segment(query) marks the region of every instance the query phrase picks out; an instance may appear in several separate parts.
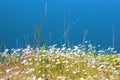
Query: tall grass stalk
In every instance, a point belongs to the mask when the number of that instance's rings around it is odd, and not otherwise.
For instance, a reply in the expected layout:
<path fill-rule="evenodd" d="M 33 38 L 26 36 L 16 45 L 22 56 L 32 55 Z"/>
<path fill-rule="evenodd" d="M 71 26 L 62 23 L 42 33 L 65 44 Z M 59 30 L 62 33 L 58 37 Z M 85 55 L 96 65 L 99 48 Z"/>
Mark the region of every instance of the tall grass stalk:
<path fill-rule="evenodd" d="M 115 28 L 113 26 L 112 38 L 112 48 L 116 49 L 115 48 Z"/>
<path fill-rule="evenodd" d="M 78 22 L 80 18 L 79 17 L 76 19 L 71 23 L 71 22 L 70 18 L 71 20 L 70 15 L 70 10 L 69 8 L 68 15 L 68 25 L 67 22 L 66 17 L 64 20 L 64 24 L 65 28 L 63 29 L 65 29 L 63 34 L 61 38 L 61 41 L 63 39 L 64 40 L 64 44 L 66 44 L 66 46 L 70 47 L 71 43 L 69 39 L 69 33 L 73 26 Z"/>
<path fill-rule="evenodd" d="M 87 29 L 84 33 L 83 39 L 82 43 L 84 43 L 86 39 L 88 32 L 88 31 Z"/>
<path fill-rule="evenodd" d="M 42 33 L 40 27 L 36 27 L 35 29 L 34 38 L 34 45 L 35 47 L 39 47 L 41 41 L 41 37 Z"/>

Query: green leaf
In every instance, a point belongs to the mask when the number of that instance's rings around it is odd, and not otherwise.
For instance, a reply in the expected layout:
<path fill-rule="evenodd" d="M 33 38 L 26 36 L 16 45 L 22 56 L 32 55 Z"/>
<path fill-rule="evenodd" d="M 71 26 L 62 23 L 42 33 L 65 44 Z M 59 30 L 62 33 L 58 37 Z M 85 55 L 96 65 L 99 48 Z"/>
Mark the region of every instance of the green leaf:
<path fill-rule="evenodd" d="M 17 54 L 15 53 L 13 53 L 13 57 L 12 62 L 14 62 L 15 63 L 17 58 Z"/>
<path fill-rule="evenodd" d="M 43 55 L 44 53 L 45 52 L 42 52 L 46 50 L 46 46 L 44 44 L 41 49 L 41 52 L 38 54 Z"/>
<path fill-rule="evenodd" d="M 44 44 L 41 49 L 41 51 L 42 51 L 46 50 L 46 46 Z"/>

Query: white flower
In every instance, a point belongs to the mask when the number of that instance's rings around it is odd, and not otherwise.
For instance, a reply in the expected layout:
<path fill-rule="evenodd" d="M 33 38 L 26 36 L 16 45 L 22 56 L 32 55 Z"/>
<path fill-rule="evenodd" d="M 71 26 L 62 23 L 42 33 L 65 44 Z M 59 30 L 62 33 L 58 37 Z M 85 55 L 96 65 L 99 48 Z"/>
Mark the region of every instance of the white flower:
<path fill-rule="evenodd" d="M 47 77 L 50 77 L 50 74 L 47 74 Z"/>
<path fill-rule="evenodd" d="M 70 48 L 66 49 L 69 51 L 72 49 Z"/>
<path fill-rule="evenodd" d="M 96 68 L 96 66 L 94 65 L 92 66 L 90 67 L 92 68 Z"/>
<path fill-rule="evenodd" d="M 6 72 L 9 73 L 11 69 L 7 69 Z"/>
<path fill-rule="evenodd" d="M 18 72 L 13 73 L 17 75 L 18 73 L 19 75 L 19 70 Z"/>
<path fill-rule="evenodd" d="M 38 78 L 37 80 L 44 80 L 42 78 Z"/>
<path fill-rule="evenodd" d="M 66 47 L 64 47 L 60 50 L 65 51 L 66 49 Z"/>
<path fill-rule="evenodd" d="M 57 65 L 61 63 L 62 62 L 56 62 L 55 64 Z"/>
<path fill-rule="evenodd" d="M 15 50 L 18 52 L 19 52 L 22 50 L 20 49 Z"/>
<path fill-rule="evenodd" d="M 43 76 L 47 75 L 45 74 L 41 75 Z"/>
<path fill-rule="evenodd" d="M 83 71 L 84 72 L 85 72 L 84 68 Z"/>
<path fill-rule="evenodd" d="M 84 78 L 80 78 L 80 80 L 86 80 Z"/>
<path fill-rule="evenodd" d="M 65 45 L 66 44 L 61 45 L 64 47 Z"/>
<path fill-rule="evenodd" d="M 33 59 L 31 58 L 27 60 L 31 61 Z"/>
<path fill-rule="evenodd" d="M 99 71 L 103 70 L 101 68 L 97 68 L 98 72 Z"/>
<path fill-rule="evenodd" d="M 56 60 L 53 59 L 52 61 L 54 62 Z"/>
<path fill-rule="evenodd" d="M 74 74 L 75 74 L 78 72 L 76 71 L 71 72 Z"/>
<path fill-rule="evenodd" d="M 105 67 L 105 65 L 101 65 L 101 66 L 98 67 L 101 68 Z"/>
<path fill-rule="evenodd" d="M 24 64 L 28 61 L 24 60 L 20 63 Z"/>
<path fill-rule="evenodd" d="M 117 71 L 113 72 L 117 75 L 120 73 Z"/>
<path fill-rule="evenodd" d="M 74 46 L 74 50 L 78 50 L 79 47 L 78 46 Z"/>
<path fill-rule="evenodd" d="M 92 44 L 89 44 L 88 47 L 91 48 L 92 46 Z"/>
<path fill-rule="evenodd" d="M 63 76 L 58 76 L 57 79 L 60 79 L 64 80 L 66 78 Z"/>
<path fill-rule="evenodd" d="M 4 53 L 5 52 L 6 54 L 9 50 L 10 49 L 5 49 Z"/>
<path fill-rule="evenodd" d="M 64 60 L 66 61 L 63 61 L 63 63 L 68 63 L 68 60 Z"/>
<path fill-rule="evenodd" d="M 92 77 L 97 78 L 98 75 L 97 74 Z"/>
<path fill-rule="evenodd" d="M 114 51 L 114 53 L 117 53 L 117 51 Z"/>
<path fill-rule="evenodd" d="M 29 68 L 27 72 L 26 70 L 26 73 L 30 73 L 34 71 L 36 69 L 32 68 L 30 70 Z"/>
<path fill-rule="evenodd" d="M 27 49 L 30 49 L 31 48 L 29 44 L 27 47 Z"/>
<path fill-rule="evenodd" d="M 66 69 L 66 72 L 70 70 L 68 69 Z"/>
<path fill-rule="evenodd" d="M 50 67 L 50 64 L 49 64 L 45 66 L 47 67 L 46 68 Z"/>
<path fill-rule="evenodd" d="M 100 53 L 105 52 L 102 50 L 97 51 Z"/>
<path fill-rule="evenodd" d="M 96 61 L 94 58 L 92 62 L 94 64 Z"/>
<path fill-rule="evenodd" d="M 36 80 L 36 76 L 32 76 L 31 80 Z"/>

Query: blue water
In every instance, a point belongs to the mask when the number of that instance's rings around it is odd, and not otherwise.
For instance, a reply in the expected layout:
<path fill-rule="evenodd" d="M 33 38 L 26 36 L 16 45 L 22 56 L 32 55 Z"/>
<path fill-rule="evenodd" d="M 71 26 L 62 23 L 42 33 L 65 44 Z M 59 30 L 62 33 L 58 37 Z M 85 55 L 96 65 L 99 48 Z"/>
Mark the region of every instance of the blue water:
<path fill-rule="evenodd" d="M 0 41 L 6 48 L 10 48 L 23 47 L 28 43 L 32 44 L 34 31 L 35 27 L 39 25 L 42 26 L 42 31 L 47 43 L 50 44 L 59 44 L 62 42 L 61 40 L 61 36 L 62 38 L 65 27 L 65 20 L 68 25 L 70 22 L 70 26 L 75 20 L 79 18 L 79 21 L 76 22 L 69 31 L 69 41 L 73 44 L 77 44 L 82 43 L 83 35 L 83 33 L 87 30 L 88 30 L 88 34 L 87 35 L 86 40 L 90 40 L 94 45 L 102 45 L 103 48 L 106 48 L 112 46 L 112 30 L 114 26 L 115 32 L 115 49 L 119 51 L 120 51 L 120 35 L 119 37 L 120 31 L 120 0 L 0 0 Z M 45 7 L 46 9 L 46 17 L 45 14 Z M 47 1 L 47 5 L 46 7 L 46 3 Z"/>

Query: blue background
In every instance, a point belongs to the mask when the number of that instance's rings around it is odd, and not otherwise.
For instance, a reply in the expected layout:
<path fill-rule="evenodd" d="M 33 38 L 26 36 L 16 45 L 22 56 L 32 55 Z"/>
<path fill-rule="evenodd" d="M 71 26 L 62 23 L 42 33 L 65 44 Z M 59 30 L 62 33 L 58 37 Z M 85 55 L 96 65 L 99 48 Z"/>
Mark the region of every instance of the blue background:
<path fill-rule="evenodd" d="M 88 32 L 86 40 L 90 40 L 94 45 L 102 45 L 103 48 L 106 48 L 112 46 L 112 32 L 113 26 L 115 29 L 115 49 L 120 51 L 120 4 L 120 0 L 0 0 L 0 42 L 6 46 L 6 48 L 9 48 L 24 47 L 26 43 L 28 43 L 32 44 L 34 31 L 35 27 L 39 25 L 39 23 L 42 27 L 42 31 L 47 43 L 50 45 L 55 44 L 59 44 L 62 42 L 60 38 L 64 35 L 63 34 L 65 27 L 65 22 L 66 20 L 66 24 L 72 24 L 79 16 L 79 21 L 74 25 L 72 27 L 69 31 L 69 39 L 72 44 L 78 44 L 82 43 L 83 36 L 85 31 L 88 30 Z M 46 2 L 48 3 L 47 8 L 46 17 L 45 14 L 45 6 Z"/>

